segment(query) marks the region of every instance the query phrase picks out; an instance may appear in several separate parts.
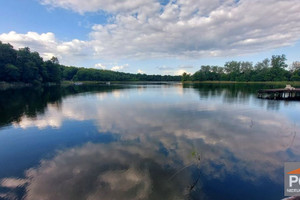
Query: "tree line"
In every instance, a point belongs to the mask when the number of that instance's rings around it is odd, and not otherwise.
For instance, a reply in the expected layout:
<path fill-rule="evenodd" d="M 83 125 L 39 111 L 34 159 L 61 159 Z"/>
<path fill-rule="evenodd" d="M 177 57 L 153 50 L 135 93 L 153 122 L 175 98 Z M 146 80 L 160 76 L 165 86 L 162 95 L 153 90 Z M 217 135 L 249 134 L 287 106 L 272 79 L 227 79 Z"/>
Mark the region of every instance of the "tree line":
<path fill-rule="evenodd" d="M 293 62 L 289 69 L 286 63 L 286 55 L 273 55 L 271 59 L 266 58 L 262 61 L 255 64 L 254 66 L 252 62 L 242 62 L 234 61 L 226 62 L 223 67 L 217 66 L 205 65 L 201 66 L 200 70 L 191 75 L 192 74 L 183 73 L 182 77 L 182 81 L 238 81 L 240 82 L 259 81 L 263 82 L 268 81 L 300 81 L 300 62 Z"/>
<path fill-rule="evenodd" d="M 53 57 L 45 62 L 38 52 L 31 52 L 30 48 L 27 47 L 16 50 L 9 44 L 5 44 L 0 41 L 0 81 L 11 82 L 21 82 L 35 84 L 48 83 L 52 82 L 55 83 L 59 83 L 64 80 L 71 81 L 180 81 L 182 76 L 158 75 L 134 74 L 129 73 L 117 72 L 109 70 L 105 70 L 88 68 L 81 68 L 61 65 L 56 57 Z"/>
<path fill-rule="evenodd" d="M 191 75 L 183 72 L 182 76 L 158 75 L 135 74 L 98 69 L 68 66 L 61 65 L 56 57 L 53 57 L 45 62 L 38 52 L 33 52 L 27 47 L 15 50 L 12 45 L 3 43 L 0 40 L 0 81 L 11 82 L 20 82 L 36 84 L 47 83 L 51 82 L 55 83 L 59 83 L 64 80 L 71 81 L 181 81 L 240 81 L 244 82 L 253 81 L 300 81 L 300 62 L 293 62 L 290 68 L 287 67 L 285 55 L 273 55 L 271 59 L 266 59 L 253 65 L 253 62 L 242 62 L 234 61 L 226 62 L 224 66 L 219 66 L 203 65 L 198 71 Z"/>

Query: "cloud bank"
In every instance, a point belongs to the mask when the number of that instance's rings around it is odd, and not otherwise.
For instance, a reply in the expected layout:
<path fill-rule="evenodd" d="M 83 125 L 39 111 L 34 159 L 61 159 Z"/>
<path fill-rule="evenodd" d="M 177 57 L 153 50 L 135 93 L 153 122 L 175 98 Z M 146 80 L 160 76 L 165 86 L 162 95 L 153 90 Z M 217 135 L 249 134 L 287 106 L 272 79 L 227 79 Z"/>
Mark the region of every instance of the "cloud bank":
<path fill-rule="evenodd" d="M 0 41 L 10 43 L 16 48 L 30 47 L 32 51 L 36 51 L 40 53 L 41 56 L 45 59 L 50 59 L 53 55 L 60 59 L 67 60 L 70 58 L 74 59 L 78 59 L 92 55 L 92 53 L 90 50 L 90 45 L 88 41 L 83 41 L 76 39 L 69 41 L 63 42 L 65 41 L 60 41 L 56 38 L 54 33 L 49 32 L 40 34 L 36 32 L 29 32 L 25 34 L 22 34 L 11 31 L 12 32 L 0 34 Z"/>
<path fill-rule="evenodd" d="M 195 58 L 240 55 L 259 52 L 291 45 L 300 39 L 300 2 L 296 0 L 267 0 L 263 1 L 255 0 L 226 0 L 222 1 L 216 0 L 175 0 L 163 5 L 157 1 L 151 0 L 146 2 L 141 0 L 133 1 L 127 0 L 121 1 L 111 0 L 107 1 L 101 0 L 89 0 L 85 1 L 73 0 L 43 0 L 39 2 L 47 7 L 68 9 L 83 15 L 88 12 L 105 12 L 111 15 L 108 24 L 97 24 L 93 25 L 89 35 L 89 39 L 85 41 L 75 39 L 71 41 L 60 41 L 56 38 L 54 33 L 42 33 L 30 32 L 23 34 L 13 32 L 0 34 L 0 40 L 11 43 L 17 47 L 28 46 L 38 51 L 47 58 L 53 55 L 59 56 L 63 59 L 77 57 L 89 59 L 142 58 L 162 58 L 166 57 L 187 58 Z"/>

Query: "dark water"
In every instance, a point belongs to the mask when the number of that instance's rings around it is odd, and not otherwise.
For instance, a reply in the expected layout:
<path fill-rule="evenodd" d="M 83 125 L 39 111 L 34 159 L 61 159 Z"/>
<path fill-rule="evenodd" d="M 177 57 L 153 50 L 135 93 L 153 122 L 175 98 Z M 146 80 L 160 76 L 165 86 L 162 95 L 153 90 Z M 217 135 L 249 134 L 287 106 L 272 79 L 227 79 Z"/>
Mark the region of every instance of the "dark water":
<path fill-rule="evenodd" d="M 266 87 L 262 85 L 200 85 L 163 84 L 159 85 L 128 85 L 56 87 L 13 89 L 0 91 L 0 199 L 60 200 L 152 199 L 268 199 L 283 199 L 283 164 L 288 161 L 300 161 L 300 139 L 298 135 L 300 128 L 300 102 L 275 101 L 256 98 L 256 90 Z"/>

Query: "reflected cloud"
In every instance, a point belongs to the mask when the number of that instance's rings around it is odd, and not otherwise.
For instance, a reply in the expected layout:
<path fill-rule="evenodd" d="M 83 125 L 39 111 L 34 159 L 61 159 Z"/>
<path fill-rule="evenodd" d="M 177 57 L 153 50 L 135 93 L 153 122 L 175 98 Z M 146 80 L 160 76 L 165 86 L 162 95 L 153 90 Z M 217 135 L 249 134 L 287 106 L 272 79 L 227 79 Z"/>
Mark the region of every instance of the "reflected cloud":
<path fill-rule="evenodd" d="M 184 191 L 190 181 L 184 172 L 175 177 L 171 182 L 168 178 L 176 171 L 171 166 L 173 160 L 167 159 L 152 148 L 145 148 L 140 144 L 114 144 L 106 145 L 89 143 L 81 147 L 72 148 L 58 153 L 52 160 L 43 160 L 38 168 L 32 168 L 26 171 L 26 177 L 23 181 L 19 181 L 18 187 L 22 186 L 27 182 L 25 199 L 35 200 L 62 199 L 66 200 L 87 199 L 91 200 L 98 199 L 183 199 Z M 2 179 L 2 187 L 7 187 L 18 184 L 17 179 Z"/>
<path fill-rule="evenodd" d="M 232 106 L 225 106 L 221 104 L 207 105 L 207 109 L 197 108 L 197 104 L 182 104 L 168 105 L 162 104 L 150 105 L 141 104 L 129 105 L 125 103 L 120 103 L 116 105 L 111 105 L 107 104 L 98 109 L 97 117 L 95 119 L 100 133 L 110 132 L 111 133 L 120 134 L 122 140 L 137 140 L 141 142 L 146 146 L 157 146 L 161 144 L 165 147 L 167 151 L 176 153 L 186 166 L 190 162 L 186 159 L 186 155 L 194 149 L 203 153 L 204 159 L 202 165 L 207 165 L 206 174 L 210 174 L 217 177 L 236 173 L 237 171 L 244 174 L 243 178 L 253 180 L 264 176 L 279 183 L 281 180 L 280 174 L 276 173 L 283 165 L 282 163 L 287 160 L 293 159 L 287 152 L 293 152 L 293 155 L 300 155 L 299 149 L 299 137 L 296 137 L 292 147 L 288 145 L 291 143 L 292 135 L 291 124 L 288 118 L 282 115 L 261 110 L 258 115 L 257 110 L 245 110 L 245 108 Z M 218 163 L 223 166 L 223 171 L 209 166 L 213 163 Z M 295 127 L 294 131 L 299 132 L 299 127 Z M 121 113 L 122 109 L 127 111 Z"/>
<path fill-rule="evenodd" d="M 140 97 L 139 93 L 134 90 L 125 96 L 120 91 L 107 95 L 101 95 L 101 104 L 99 100 L 99 95 L 81 96 L 65 99 L 59 109 L 49 107 L 44 116 L 38 116 L 37 120 L 29 121 L 23 120 L 17 124 L 23 128 L 34 125 L 40 128 L 45 126 L 60 127 L 65 119 L 69 119 L 81 121 L 92 120 L 98 129 L 99 133 L 110 133 L 119 135 L 122 141 L 140 141 L 144 146 L 149 148 L 161 145 L 169 152 L 173 152 L 180 157 L 185 166 L 191 161 L 186 160 L 186 156 L 195 149 L 199 152 L 203 152 L 208 164 L 218 162 L 224 166 L 224 174 L 238 170 L 244 171 L 245 175 L 244 178 L 252 179 L 265 175 L 274 180 L 280 179 L 275 171 L 279 169 L 284 161 L 292 159 L 287 152 L 291 152 L 295 155 L 300 155 L 300 137 L 294 137 L 293 146 L 290 146 L 294 132 L 300 132 L 299 126 L 294 127 L 286 116 L 266 110 L 258 110 L 234 104 L 227 104 L 211 101 L 205 101 L 195 102 L 192 98 L 183 102 L 170 99 L 168 103 L 161 98 L 153 104 L 151 99 Z M 219 176 L 221 172 L 217 172 L 208 167 L 212 176 Z M 178 88 L 168 88 L 177 95 Z M 116 94 L 120 94 L 121 101 L 115 99 Z M 240 161 L 239 163 L 233 162 L 231 157 Z"/>
<path fill-rule="evenodd" d="M 14 122 L 12 123 L 14 127 L 19 127 L 25 129 L 29 127 L 36 127 L 40 129 L 44 129 L 48 127 L 57 128 L 61 127 L 63 119 L 63 117 L 60 113 L 57 107 L 50 104 L 48 104 L 46 113 L 43 115 L 39 115 L 36 117 L 32 119 L 32 118 L 26 116 L 22 116 L 19 122 Z"/>
<path fill-rule="evenodd" d="M 9 178 L 6 178 L 2 179 L 0 183 L 1 187 L 14 188 L 24 186 L 27 182 L 27 180 L 21 179 Z"/>
<path fill-rule="evenodd" d="M 236 176 L 242 181 L 255 185 L 263 179 L 278 185 L 282 184 L 282 174 L 277 172 L 282 169 L 284 162 L 300 159 L 300 139 L 296 134 L 300 132 L 299 123 L 292 123 L 288 115 L 253 106 L 251 98 L 232 103 L 225 103 L 216 96 L 225 96 L 229 99 L 230 95 L 223 90 L 209 91 L 202 90 L 200 94 L 208 98 L 199 98 L 199 94 L 187 88 L 184 93 L 184 101 L 180 100 L 178 87 L 165 86 L 157 91 L 155 87 L 151 89 L 138 87 L 132 90 L 123 90 L 110 93 L 98 93 L 65 98 L 58 107 L 48 105 L 47 111 L 42 115 L 38 115 L 35 120 L 24 118 L 14 125 L 23 128 L 35 126 L 39 128 L 63 126 L 65 120 L 92 121 L 100 134 L 110 134 L 118 136 L 118 141 L 107 144 L 98 144 L 88 143 L 82 146 L 59 151 L 52 159 L 42 160 L 39 166 L 26 170 L 24 179 L 4 178 L 1 182 L 1 186 L 13 190 L 17 187 L 26 187 L 26 199 L 134 199 L 183 199 L 194 193 L 186 189 L 202 175 L 196 183 L 197 187 L 197 198 L 208 196 L 204 188 L 206 182 L 211 180 L 225 181 L 230 177 Z M 246 98 L 241 92 L 237 92 L 238 98 Z M 295 106 L 294 110 L 299 111 L 299 107 Z M 152 91 L 156 96 L 151 95 L 147 96 Z"/>

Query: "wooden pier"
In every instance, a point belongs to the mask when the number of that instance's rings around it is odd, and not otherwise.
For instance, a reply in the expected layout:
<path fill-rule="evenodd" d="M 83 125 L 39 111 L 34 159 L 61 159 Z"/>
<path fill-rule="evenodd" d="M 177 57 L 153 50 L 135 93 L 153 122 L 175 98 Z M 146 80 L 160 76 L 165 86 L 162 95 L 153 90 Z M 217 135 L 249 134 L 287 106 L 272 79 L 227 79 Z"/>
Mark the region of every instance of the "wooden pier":
<path fill-rule="evenodd" d="M 300 88 L 294 88 L 289 85 L 287 85 L 286 88 L 280 89 L 263 89 L 258 91 L 257 96 L 259 98 L 266 99 L 283 100 L 300 100 Z"/>

